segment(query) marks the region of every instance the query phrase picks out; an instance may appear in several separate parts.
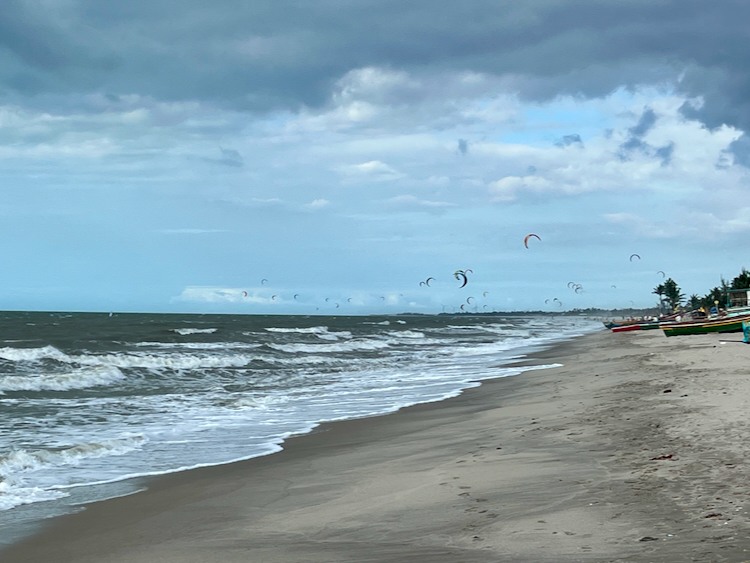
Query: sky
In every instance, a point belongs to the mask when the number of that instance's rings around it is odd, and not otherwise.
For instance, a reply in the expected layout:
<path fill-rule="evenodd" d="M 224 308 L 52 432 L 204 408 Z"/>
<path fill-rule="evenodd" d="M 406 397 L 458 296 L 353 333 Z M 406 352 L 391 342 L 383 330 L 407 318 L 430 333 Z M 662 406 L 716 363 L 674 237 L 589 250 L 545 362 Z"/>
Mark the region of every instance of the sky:
<path fill-rule="evenodd" d="M 672 277 L 686 295 L 703 295 L 750 264 L 742 250 L 750 232 L 750 66 L 746 50 L 750 4 L 740 0 L 467 0 L 252 0 L 128 0 L 5 0 L 0 15 L 0 198 L 0 310 L 344 314 L 649 307 L 656 304 L 655 286 Z"/>

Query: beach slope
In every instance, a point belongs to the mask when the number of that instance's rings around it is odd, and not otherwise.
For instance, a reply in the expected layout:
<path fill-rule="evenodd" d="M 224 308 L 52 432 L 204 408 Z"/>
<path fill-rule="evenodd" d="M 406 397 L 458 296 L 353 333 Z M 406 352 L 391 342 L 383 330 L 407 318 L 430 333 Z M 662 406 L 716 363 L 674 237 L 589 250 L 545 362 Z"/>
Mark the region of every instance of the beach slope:
<path fill-rule="evenodd" d="M 750 561 L 750 470 L 744 464 L 749 448 L 747 415 L 750 396 L 750 347 L 717 334 L 666 339 L 659 331 L 617 334 L 602 331 L 559 345 L 524 360 L 527 365 L 558 363 L 563 366 L 487 382 L 451 400 L 404 409 L 393 415 L 324 425 L 312 434 L 291 439 L 279 454 L 224 466 L 191 471 L 148 481 L 148 491 L 91 505 L 79 513 L 55 519 L 38 534 L 1 552 L 2 563 L 47 561 L 83 563 L 146 562 L 439 562 L 552 561 Z"/>

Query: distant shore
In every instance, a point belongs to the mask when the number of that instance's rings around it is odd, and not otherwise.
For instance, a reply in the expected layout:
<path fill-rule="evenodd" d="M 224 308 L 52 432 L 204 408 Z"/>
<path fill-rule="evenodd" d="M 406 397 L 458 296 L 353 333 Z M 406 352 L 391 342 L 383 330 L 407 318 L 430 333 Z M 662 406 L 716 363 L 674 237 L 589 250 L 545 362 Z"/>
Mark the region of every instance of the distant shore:
<path fill-rule="evenodd" d="M 647 561 L 739 561 L 750 558 L 750 470 L 745 464 L 750 444 L 747 439 L 750 380 L 746 367 L 750 349 L 728 334 L 666 339 L 660 331 L 614 334 L 603 330 L 532 355 L 527 364 L 560 363 L 564 366 L 486 382 L 452 400 L 407 408 L 393 415 L 324 425 L 313 434 L 290 439 L 281 453 L 240 463 L 185 472 L 152 480 L 146 492 L 92 504 L 84 511 L 52 520 L 40 533 L 0 553 L 3 563 L 56 561 L 61 562 L 346 562 Z"/>

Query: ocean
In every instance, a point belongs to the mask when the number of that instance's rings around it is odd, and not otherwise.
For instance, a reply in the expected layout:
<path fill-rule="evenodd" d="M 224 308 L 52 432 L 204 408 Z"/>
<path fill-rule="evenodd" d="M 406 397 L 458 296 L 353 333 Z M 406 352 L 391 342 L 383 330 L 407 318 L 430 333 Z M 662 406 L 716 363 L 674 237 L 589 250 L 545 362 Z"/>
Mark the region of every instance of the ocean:
<path fill-rule="evenodd" d="M 539 348 L 600 329 L 602 323 L 585 317 L 501 315 L 302 316 L 48 313 L 0 313 L 0 544 L 13 542 L 46 518 L 80 509 L 87 502 L 136 493 L 145 486 L 142 478 L 277 453 L 289 436 L 307 433 L 323 422 L 382 415 L 410 405 L 448 399 L 486 379 L 518 375 L 528 368 L 514 367 L 513 361 Z"/>

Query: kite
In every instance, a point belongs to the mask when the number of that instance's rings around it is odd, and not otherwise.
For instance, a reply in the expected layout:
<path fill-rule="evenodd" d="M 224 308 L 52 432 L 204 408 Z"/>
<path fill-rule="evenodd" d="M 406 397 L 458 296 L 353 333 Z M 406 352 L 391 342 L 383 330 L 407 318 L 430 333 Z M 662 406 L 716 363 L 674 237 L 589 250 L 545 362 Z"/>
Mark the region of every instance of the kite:
<path fill-rule="evenodd" d="M 657 273 L 661 274 L 664 279 L 666 276 L 665 272 L 663 271 L 658 271 Z"/>
<path fill-rule="evenodd" d="M 534 237 L 540 241 L 541 241 L 541 239 L 538 235 L 534 233 L 529 233 L 531 234 L 526 235 L 523 240 L 524 246 L 529 249 L 528 244 L 530 237 Z"/>
<path fill-rule="evenodd" d="M 634 258 L 638 258 L 639 260 L 641 259 L 640 255 L 636 254 L 631 254 L 629 260 L 632 262 Z"/>
<path fill-rule="evenodd" d="M 462 281 L 462 285 L 458 287 L 462 288 L 465 287 L 468 282 L 468 279 L 464 270 L 457 270 L 454 274 L 455 279 Z"/>

